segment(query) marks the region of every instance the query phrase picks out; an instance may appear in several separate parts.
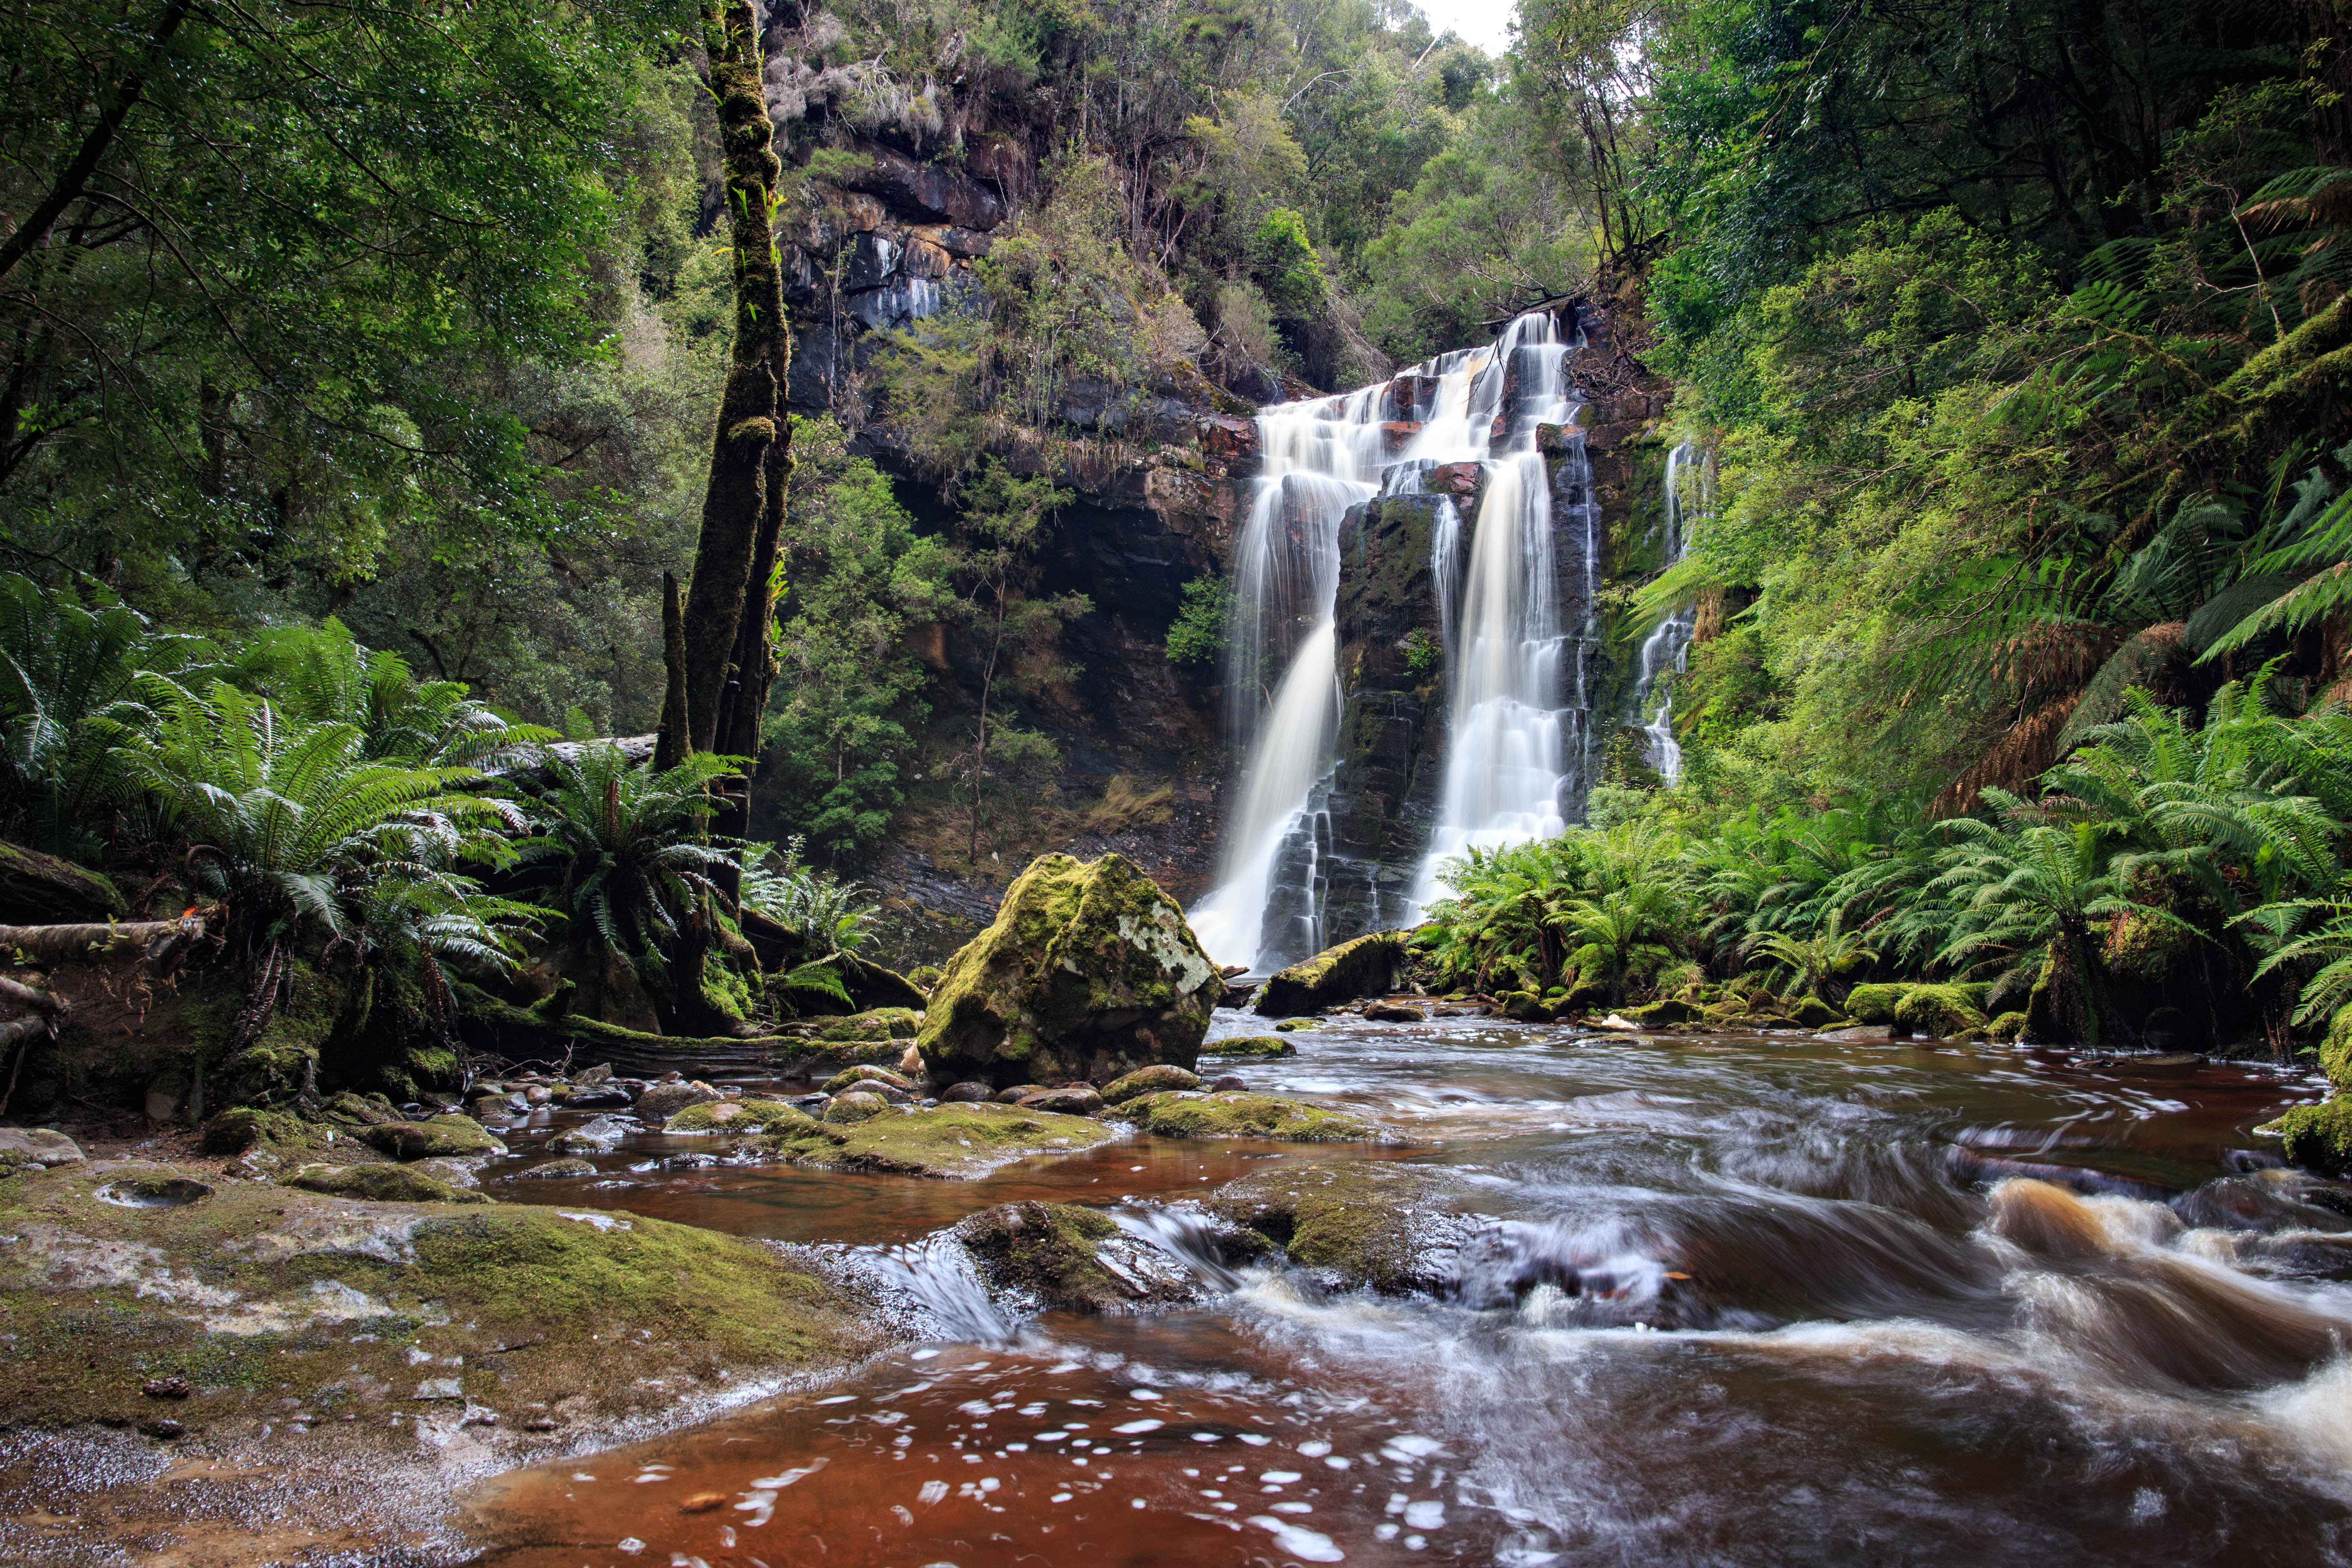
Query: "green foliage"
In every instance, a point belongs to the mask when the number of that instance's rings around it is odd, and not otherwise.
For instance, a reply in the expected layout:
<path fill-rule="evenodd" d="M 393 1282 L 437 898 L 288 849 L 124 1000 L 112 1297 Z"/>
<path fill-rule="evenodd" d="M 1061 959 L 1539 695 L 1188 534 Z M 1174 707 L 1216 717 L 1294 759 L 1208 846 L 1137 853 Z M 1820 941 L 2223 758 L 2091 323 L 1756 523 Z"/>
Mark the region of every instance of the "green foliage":
<path fill-rule="evenodd" d="M 1214 666 L 1223 657 L 1227 644 L 1234 590 L 1230 580 L 1220 576 L 1200 576 L 1186 583 L 1182 588 L 1181 607 L 1165 637 L 1165 657 L 1171 662 Z"/>
<path fill-rule="evenodd" d="M 549 906 L 569 916 L 608 951 L 625 957 L 649 975 L 661 977 L 703 900 L 719 894 L 714 877 L 735 862 L 730 850 L 700 840 L 700 830 L 712 812 L 708 785 L 743 770 L 741 759 L 700 752 L 665 773 L 632 762 L 617 745 L 590 742 L 551 752 L 545 766 L 551 782 L 530 804 L 531 835 L 516 846 L 520 862 L 530 869 Z"/>
<path fill-rule="evenodd" d="M 1251 238 L 1251 257 L 1254 277 L 1269 300 L 1286 313 L 1305 316 L 1324 305 L 1329 287 L 1300 213 L 1285 206 L 1270 210 L 1260 221 Z"/>
<path fill-rule="evenodd" d="M 1433 675 L 1443 667 L 1444 660 L 1444 641 L 1427 627 L 1416 626 L 1408 635 L 1405 645 L 1407 668 L 1416 676 Z"/>
<path fill-rule="evenodd" d="M 862 946 L 869 935 L 871 923 L 880 911 L 877 905 L 865 901 L 869 891 L 863 885 L 799 862 L 800 842 L 794 839 L 779 851 L 770 845 L 752 845 L 746 848 L 740 893 L 741 903 L 805 938 L 820 961 Z"/>

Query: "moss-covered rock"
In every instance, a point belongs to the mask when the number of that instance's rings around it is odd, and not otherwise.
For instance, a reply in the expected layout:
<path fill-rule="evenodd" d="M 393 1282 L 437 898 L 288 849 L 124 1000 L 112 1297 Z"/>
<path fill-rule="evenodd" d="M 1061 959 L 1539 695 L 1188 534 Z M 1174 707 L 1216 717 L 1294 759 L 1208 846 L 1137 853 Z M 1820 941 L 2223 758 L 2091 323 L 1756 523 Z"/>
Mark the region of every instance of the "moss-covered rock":
<path fill-rule="evenodd" d="M 0 1405 L 16 1426 L 136 1426 L 159 1415 L 142 1382 L 177 1376 L 195 1394 L 168 1409 L 215 1458 L 280 1470 L 289 1394 L 322 1419 L 305 1441 L 306 1463 L 326 1463 L 331 1450 L 431 1494 L 444 1445 L 457 1440 L 518 1464 L 625 1421 L 655 1426 L 734 1376 L 804 1376 L 853 1363 L 875 1347 L 869 1306 L 803 1273 L 761 1244 L 634 1215 L 573 1219 L 549 1206 L 352 1199 L 285 1185 L 228 1181 L 196 1205 L 143 1210 L 90 1201 L 94 1189 L 124 1177 L 121 1167 L 16 1177 L 0 1186 L 0 1292 L 10 1339 L 0 1344 Z M 564 1430 L 543 1437 L 523 1430 L 532 1408 L 556 1407 Z M 485 1407 L 505 1419 L 461 1438 L 459 1419 Z M 446 1380 L 447 1404 L 415 1397 L 425 1379 Z"/>
<path fill-rule="evenodd" d="M 1438 1289 L 1450 1282 L 1447 1248 L 1465 1229 L 1459 1216 L 1449 1212 L 1437 1177 L 1417 1168 L 1371 1161 L 1333 1165 L 1287 1165 L 1243 1178 L 1212 1194 L 1203 1206 L 1222 1219 L 1263 1236 L 1286 1252 L 1292 1262 L 1349 1286 L 1366 1286 L 1389 1293 Z"/>
<path fill-rule="evenodd" d="M 576 1157 L 559 1157 L 531 1165 L 515 1173 L 513 1180 L 549 1180 L 573 1179 L 596 1175 L 596 1167 L 586 1159 Z"/>
<path fill-rule="evenodd" d="M 657 1083 L 648 1086 L 638 1098 L 634 1107 L 635 1114 L 647 1121 L 665 1121 L 689 1106 L 717 1102 L 725 1098 L 714 1086 L 699 1080 Z"/>
<path fill-rule="evenodd" d="M 968 1217 L 953 1232 L 992 1288 L 1013 1290 L 1046 1308 L 1095 1313 L 1191 1300 L 1194 1294 L 1182 1272 L 1150 1249 L 1129 1242 L 1118 1225 L 1099 1211 L 1076 1205 L 1030 1201 L 1001 1205 Z M 1117 1267 L 1107 1266 L 1105 1253 L 1117 1254 Z"/>
<path fill-rule="evenodd" d="M 1307 1016 L 1298 1016 L 1280 1020 L 1272 1026 L 1279 1034 L 1316 1031 L 1323 1026 L 1320 1019 Z"/>
<path fill-rule="evenodd" d="M 1112 854 L 1087 865 L 1063 855 L 1048 855 L 1033 863 L 1007 891 L 994 923 L 951 958 L 929 1000 L 918 1045 L 935 1077 L 997 1083 L 1108 1079 L 1156 1062 L 1191 1067 L 1223 986 L 1222 974 L 1202 952 L 1175 901 L 1124 858 Z"/>
<path fill-rule="evenodd" d="M 1990 1019 L 1986 1027 L 1987 1037 L 1997 1043 L 2006 1044 L 2017 1041 L 2025 1035 L 2028 1025 L 2028 1016 L 2024 1011 L 2012 1010 L 2000 1015 Z"/>
<path fill-rule="evenodd" d="M 1909 983 L 1863 984 L 1853 988 L 1846 999 L 1846 1009 L 1849 1016 L 1861 1024 L 1894 1025 L 1896 1007 L 1912 986 Z"/>
<path fill-rule="evenodd" d="M 310 1164 L 281 1179 L 281 1184 L 310 1192 L 370 1202 L 479 1204 L 491 1201 L 478 1192 L 458 1188 L 405 1165 L 372 1164 L 342 1166 Z"/>
<path fill-rule="evenodd" d="M 885 1084 L 894 1089 L 911 1093 L 915 1088 L 914 1083 L 899 1073 L 870 1064 L 851 1067 L 836 1074 L 821 1087 L 827 1095 L 843 1093 L 856 1082 L 872 1082 Z"/>
<path fill-rule="evenodd" d="M 949 1104 L 873 1118 L 853 1125 L 822 1125 L 813 1121 L 804 1128 L 777 1130 L 739 1146 L 746 1152 L 757 1152 L 794 1164 L 945 1178 L 975 1178 L 1025 1155 L 1074 1152 L 1114 1139 L 1115 1130 L 1093 1120 L 1030 1110 L 1009 1105 L 983 1102 Z"/>
<path fill-rule="evenodd" d="M 2320 1065 L 2338 1094 L 2352 1093 L 2352 1004 L 2348 1004 L 2335 1014 L 2318 1051 Z"/>
<path fill-rule="evenodd" d="M 1392 984 L 1397 968 L 1404 961 L 1406 932 L 1380 931 L 1346 942 L 1277 973 L 1261 987 L 1251 1006 L 1261 1016 L 1284 1017 L 1318 1011 L 1349 1001 L 1384 994 Z"/>
<path fill-rule="evenodd" d="M 919 1032 L 923 1015 L 914 1007 L 892 1006 L 824 1020 L 816 1030 L 816 1038 L 829 1042 L 914 1040 Z"/>
<path fill-rule="evenodd" d="M 1687 1002 L 1670 998 L 1623 1010 L 1622 1016 L 1643 1028 L 1652 1029 L 1666 1028 L 1696 1022 L 1701 1018 L 1700 1010 Z"/>
<path fill-rule="evenodd" d="M 1297 1050 L 1294 1043 L 1278 1036 L 1255 1036 L 1252 1037 L 1235 1037 L 1204 1042 L 1199 1054 L 1202 1057 L 1256 1058 L 1273 1058 L 1296 1056 Z"/>
<path fill-rule="evenodd" d="M 1118 1112 L 1155 1136 L 1177 1138 L 1246 1137 L 1305 1142 L 1391 1141 L 1391 1133 L 1355 1116 L 1286 1097 L 1230 1090 L 1226 1091 L 1161 1091 L 1136 1097 L 1120 1107 Z"/>
<path fill-rule="evenodd" d="M 1512 990 L 1500 993 L 1497 997 L 1497 1006 L 1504 1016 L 1521 1022 L 1540 1023 L 1552 1021 L 1555 1016 L 1554 1009 L 1536 994 L 1523 990 Z"/>
<path fill-rule="evenodd" d="M 80 1163 L 86 1159 L 83 1152 L 71 1138 L 52 1130 L 0 1128 L 0 1171 L 36 1166 L 45 1169 L 56 1166 Z"/>
<path fill-rule="evenodd" d="M 1100 1089 L 1101 1103 L 1114 1106 L 1145 1093 L 1164 1090 L 1194 1089 L 1200 1088 L 1202 1080 L 1197 1073 L 1165 1064 L 1139 1069 L 1118 1079 Z"/>
<path fill-rule="evenodd" d="M 1846 1022 L 1846 1016 L 1817 996 L 1808 995 L 1799 999 L 1787 1008 L 1787 1016 L 1790 1022 L 1800 1027 L 1815 1030 L 1837 1026 Z"/>
<path fill-rule="evenodd" d="M 2264 1128 L 2284 1139 L 2284 1156 L 2290 1163 L 2326 1175 L 2352 1174 L 2352 1098 L 2340 1093 L 2321 1104 L 2296 1107 Z"/>
<path fill-rule="evenodd" d="M 1945 984 L 1923 984 L 1908 987 L 1894 1009 L 1893 1026 L 1917 1037 L 1946 1038 L 1983 1032 L 1988 1022 L 1966 987 Z"/>
<path fill-rule="evenodd" d="M 826 1124 L 840 1125 L 858 1123 L 881 1116 L 889 1110 L 889 1102 L 878 1094 L 860 1089 L 854 1089 L 833 1097 L 824 1110 L 823 1120 Z"/>
<path fill-rule="evenodd" d="M 432 1117 L 426 1121 L 389 1122 L 359 1130 L 356 1136 L 378 1152 L 400 1160 L 506 1153 L 506 1145 L 470 1118 L 453 1114 Z"/>
<path fill-rule="evenodd" d="M 326 1147 L 323 1129 L 313 1125 L 294 1111 L 237 1105 L 209 1118 L 203 1125 L 201 1148 L 208 1154 L 242 1154 L 259 1150 L 279 1154 Z"/>
<path fill-rule="evenodd" d="M 668 1134 L 763 1131 L 772 1126 L 810 1121 L 805 1112 L 787 1103 L 760 1099 L 697 1103 L 669 1118 L 661 1130 Z"/>

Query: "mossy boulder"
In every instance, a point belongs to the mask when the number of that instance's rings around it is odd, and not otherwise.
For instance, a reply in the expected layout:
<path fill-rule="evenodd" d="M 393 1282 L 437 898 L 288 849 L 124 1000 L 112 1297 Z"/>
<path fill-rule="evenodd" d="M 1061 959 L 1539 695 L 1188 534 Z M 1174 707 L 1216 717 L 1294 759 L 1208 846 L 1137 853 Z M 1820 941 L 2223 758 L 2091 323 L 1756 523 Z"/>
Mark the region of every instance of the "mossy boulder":
<path fill-rule="evenodd" d="M 448 1113 L 421 1121 L 389 1122 L 359 1130 L 355 1135 L 380 1152 L 403 1161 L 434 1157 L 457 1157 L 506 1153 L 507 1146 L 471 1118 Z"/>
<path fill-rule="evenodd" d="M 915 1088 L 914 1082 L 898 1073 L 869 1064 L 850 1067 L 836 1074 L 823 1085 L 823 1092 L 830 1095 L 843 1092 L 860 1081 L 880 1083 L 911 1094 Z"/>
<path fill-rule="evenodd" d="M 1032 1201 L 1002 1205 L 971 1215 L 953 1231 L 984 1278 L 994 1289 L 1013 1290 L 1046 1308 L 1086 1312 L 1103 1312 L 1192 1300 L 1194 1293 L 1184 1273 L 1154 1249 L 1129 1240 L 1116 1223 L 1101 1212 L 1077 1205 Z"/>
<path fill-rule="evenodd" d="M 1913 985 L 1905 983 L 1864 984 L 1853 987 L 1846 998 L 1846 1009 L 1849 1016 L 1862 1024 L 1894 1025 L 1896 1007 Z"/>
<path fill-rule="evenodd" d="M 822 1121 L 827 1124 L 839 1125 L 858 1123 L 881 1116 L 889 1110 L 889 1102 L 878 1094 L 858 1089 L 832 1097 L 824 1108 Z"/>
<path fill-rule="evenodd" d="M 815 1037 L 828 1042 L 914 1040 L 920 1031 L 923 1014 L 911 1006 L 892 1006 L 827 1019 L 817 1029 Z"/>
<path fill-rule="evenodd" d="M 1203 1205 L 1212 1215 L 1265 1237 L 1299 1267 L 1318 1271 L 1339 1284 L 1390 1292 L 1440 1289 L 1452 1283 L 1450 1248 L 1469 1228 L 1448 1204 L 1439 1178 L 1426 1170 L 1376 1162 L 1355 1162 L 1338 1165 L 1289 1165 L 1245 1177 L 1213 1193 Z"/>
<path fill-rule="evenodd" d="M 1132 1099 L 1120 1107 L 1120 1114 L 1155 1136 L 1203 1139 L 1239 1137 L 1308 1142 L 1390 1141 L 1385 1131 L 1351 1114 L 1328 1110 L 1292 1098 L 1234 1090 L 1211 1091 L 1157 1091 Z"/>
<path fill-rule="evenodd" d="M 1089 864 L 1058 854 L 1039 858 L 1008 889 L 994 923 L 950 959 L 929 1000 L 917 1044 L 935 1078 L 1006 1084 L 1036 1081 L 1107 1080 L 1155 1063 L 1192 1067 L 1223 984 L 1173 900 L 1124 858 L 1112 854 Z"/>
<path fill-rule="evenodd" d="M 1988 1038 L 1995 1042 L 2004 1044 L 2013 1043 L 2025 1036 L 2029 1022 L 2028 1016 L 2024 1011 L 2011 1010 L 1990 1019 L 1985 1031 Z"/>
<path fill-rule="evenodd" d="M 203 1125 L 201 1148 L 205 1153 L 236 1155 L 259 1151 L 280 1153 L 325 1147 L 324 1129 L 309 1122 L 295 1111 L 248 1106 L 235 1106 L 210 1117 Z"/>
<path fill-rule="evenodd" d="M 881 1116 L 851 1125 L 824 1125 L 811 1121 L 803 1128 L 779 1128 L 738 1147 L 798 1165 L 945 1178 L 976 1178 L 1025 1155 L 1071 1153 L 1114 1139 L 1116 1131 L 1099 1121 L 990 1102 L 949 1104 Z"/>
<path fill-rule="evenodd" d="M 1846 1016 L 1816 995 L 1806 995 L 1789 1005 L 1786 1015 L 1790 1022 L 1802 1028 L 1818 1030 L 1840 1026 L 1846 1021 Z"/>
<path fill-rule="evenodd" d="M 634 1107 L 635 1114 L 647 1121 L 665 1121 L 691 1105 L 718 1102 L 725 1098 L 714 1086 L 698 1080 L 654 1083 L 641 1093 Z"/>
<path fill-rule="evenodd" d="M 1406 955 L 1404 931 L 1378 931 L 1343 942 L 1277 973 L 1260 988 L 1251 1005 L 1262 1016 L 1281 1017 L 1318 1011 L 1346 1002 L 1386 994 Z"/>
<path fill-rule="evenodd" d="M 306 1191 L 368 1202 L 478 1204 L 491 1201 L 478 1192 L 458 1188 L 410 1167 L 397 1164 L 367 1164 L 345 1166 L 310 1164 L 281 1179 L 281 1184 Z"/>
<path fill-rule="evenodd" d="M 750 1099 L 700 1103 L 688 1107 L 667 1120 L 661 1130 L 668 1134 L 695 1134 L 765 1131 L 769 1126 L 810 1120 L 805 1113 L 793 1106 L 769 1100 Z"/>
<path fill-rule="evenodd" d="M 1282 1019 L 1272 1026 L 1278 1033 L 1307 1032 L 1320 1029 L 1323 1026 L 1318 1018 L 1305 1016 Z"/>
<path fill-rule="evenodd" d="M 1195 1072 L 1168 1065 L 1158 1065 L 1128 1074 L 1105 1086 L 1099 1093 L 1104 1105 L 1115 1106 L 1143 1094 L 1156 1091 L 1194 1089 L 1200 1088 L 1202 1080 Z"/>
<path fill-rule="evenodd" d="M 2296 1107 L 2263 1128 L 2284 1138 L 2285 1158 L 2293 1163 L 2328 1176 L 2352 1174 L 2352 1097 L 2339 1094 L 2323 1103 Z"/>
<path fill-rule="evenodd" d="M 1916 1037 L 1945 1038 L 1982 1033 L 1988 1021 L 1966 987 L 1957 985 L 1922 984 L 1907 988 L 1895 1008 L 1892 1022 L 1896 1028 Z"/>
<path fill-rule="evenodd" d="M 1625 1010 L 1622 1016 L 1642 1027 L 1651 1029 L 1665 1028 L 1697 1022 L 1701 1017 L 1700 1009 L 1686 1002 L 1670 998 Z"/>
<path fill-rule="evenodd" d="M 1517 1021 L 1535 1023 L 1550 1022 L 1555 1016 L 1554 1009 L 1535 993 L 1521 990 L 1501 992 L 1497 997 L 1497 1005 L 1503 1016 Z"/>
<path fill-rule="evenodd" d="M 596 1175 L 596 1167 L 586 1159 L 575 1157 L 560 1157 L 534 1164 L 515 1173 L 513 1180 L 549 1180 L 573 1179 Z"/>
<path fill-rule="evenodd" d="M 1294 1056 L 1297 1053 L 1294 1043 L 1278 1036 L 1255 1036 L 1252 1037 L 1236 1037 L 1204 1042 L 1199 1054 L 1202 1057 L 1256 1058 L 1275 1058 Z"/>
<path fill-rule="evenodd" d="M 2317 1052 L 2321 1067 L 2338 1094 L 2352 1093 L 2352 1004 L 2348 1004 L 2335 1014 Z"/>

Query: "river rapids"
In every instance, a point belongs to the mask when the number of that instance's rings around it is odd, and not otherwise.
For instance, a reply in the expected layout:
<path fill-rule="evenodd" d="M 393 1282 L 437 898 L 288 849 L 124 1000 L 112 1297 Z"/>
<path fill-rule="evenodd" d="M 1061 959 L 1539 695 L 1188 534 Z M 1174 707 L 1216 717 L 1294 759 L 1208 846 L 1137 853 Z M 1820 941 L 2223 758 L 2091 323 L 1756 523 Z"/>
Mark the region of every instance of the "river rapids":
<path fill-rule="evenodd" d="M 2282 1169 L 2251 1129 L 2317 1087 L 2259 1067 L 1788 1036 L 1622 1037 L 1460 1016 L 1397 1026 L 1344 1020 L 1299 1038 L 1299 1057 L 1241 1068 L 1252 1086 L 1360 1107 L 1416 1140 L 1393 1148 L 1133 1141 L 964 1183 L 674 1164 L 687 1141 L 641 1138 L 577 1181 L 515 1183 L 501 1196 L 644 1212 L 807 1247 L 865 1268 L 930 1342 L 889 1354 L 848 1380 L 646 1444 L 512 1473 L 464 1500 L 461 1525 L 494 1568 L 1231 1563 L 1907 1563 L 2326 1564 L 2352 1559 L 2352 1190 Z M 1229 1269 L 1205 1243 L 1196 1197 L 1249 1172 L 1354 1160 L 1412 1172 L 1428 1207 L 1418 1291 L 1348 1291 L 1279 1261 Z M 988 1293 L 942 1228 L 980 1207 L 1032 1196 L 1105 1206 L 1156 1267 L 1190 1278 L 1198 1305 L 1129 1316 L 1034 1315 Z M 1255 1021 L 1221 1013 L 1217 1033 L 1252 1033 Z"/>

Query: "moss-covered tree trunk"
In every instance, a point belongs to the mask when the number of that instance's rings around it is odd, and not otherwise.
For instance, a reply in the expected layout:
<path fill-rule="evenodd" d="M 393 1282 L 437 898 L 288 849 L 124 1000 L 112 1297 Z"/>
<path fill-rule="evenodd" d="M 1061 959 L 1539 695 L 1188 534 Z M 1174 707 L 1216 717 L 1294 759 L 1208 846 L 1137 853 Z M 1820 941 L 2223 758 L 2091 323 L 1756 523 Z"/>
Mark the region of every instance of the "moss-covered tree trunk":
<path fill-rule="evenodd" d="M 756 16 L 749 0 L 705 0 L 702 15 L 712 94 L 717 102 L 734 266 L 735 320 L 730 361 L 714 434 L 709 476 L 694 565 L 684 610 L 687 741 L 692 752 L 714 750 L 730 683 L 738 679 L 737 655 L 752 587 L 754 554 L 769 515 L 771 449 L 788 445 L 780 368 L 788 363 L 789 343 L 771 214 L 782 165 L 771 146 L 772 132 L 764 100 Z M 780 522 L 781 494 L 773 504 Z"/>

